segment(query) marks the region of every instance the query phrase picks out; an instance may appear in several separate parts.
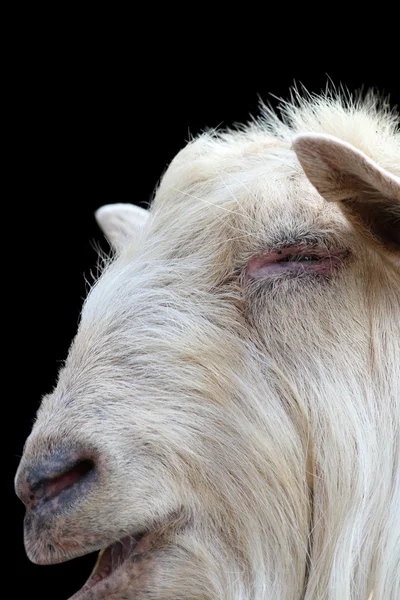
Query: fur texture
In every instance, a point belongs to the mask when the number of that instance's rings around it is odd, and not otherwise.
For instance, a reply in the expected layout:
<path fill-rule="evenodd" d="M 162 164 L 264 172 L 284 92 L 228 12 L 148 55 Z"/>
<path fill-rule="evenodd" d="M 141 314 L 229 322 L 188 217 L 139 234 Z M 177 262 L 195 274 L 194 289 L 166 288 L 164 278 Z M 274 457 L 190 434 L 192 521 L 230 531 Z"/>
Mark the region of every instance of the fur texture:
<path fill-rule="evenodd" d="M 104 547 L 143 528 L 151 532 L 143 549 L 144 560 L 121 567 L 125 576 L 114 590 L 84 598 L 124 598 L 146 600 L 368 600 L 397 600 L 400 596 L 400 245 L 398 241 L 400 200 L 400 139 L 397 116 L 381 106 L 373 96 L 360 100 L 308 96 L 285 106 L 283 122 L 264 107 L 262 118 L 238 131 L 205 134 L 189 143 L 173 160 L 159 186 L 148 219 L 138 219 L 120 207 L 108 208 L 101 224 L 118 252 L 95 284 L 84 305 L 79 329 L 54 392 L 44 398 L 26 447 L 17 478 L 17 488 L 26 470 L 60 448 L 92 448 L 98 458 L 101 481 L 75 505 L 48 519 L 49 528 L 27 527 L 26 546 L 31 560 L 42 563 L 60 561 Z M 268 274 L 268 253 L 289 247 L 311 248 L 335 257 L 338 247 L 347 257 L 325 277 L 301 271 Z M 247 265 L 258 256 L 257 278 Z"/>

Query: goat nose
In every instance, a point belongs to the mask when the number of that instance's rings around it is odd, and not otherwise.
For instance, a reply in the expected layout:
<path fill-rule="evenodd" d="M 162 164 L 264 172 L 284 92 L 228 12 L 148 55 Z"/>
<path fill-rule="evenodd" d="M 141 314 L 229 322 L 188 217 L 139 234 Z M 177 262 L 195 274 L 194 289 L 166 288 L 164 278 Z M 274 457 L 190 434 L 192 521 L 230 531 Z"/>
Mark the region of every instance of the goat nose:
<path fill-rule="evenodd" d="M 47 507 L 53 500 L 54 507 L 59 505 L 72 500 L 72 496 L 76 496 L 88 484 L 92 481 L 96 470 L 93 458 L 79 452 L 63 452 L 58 451 L 33 462 L 27 460 L 23 468 L 19 471 L 16 481 L 16 494 L 25 505 L 27 509 L 39 509 L 46 504 Z"/>

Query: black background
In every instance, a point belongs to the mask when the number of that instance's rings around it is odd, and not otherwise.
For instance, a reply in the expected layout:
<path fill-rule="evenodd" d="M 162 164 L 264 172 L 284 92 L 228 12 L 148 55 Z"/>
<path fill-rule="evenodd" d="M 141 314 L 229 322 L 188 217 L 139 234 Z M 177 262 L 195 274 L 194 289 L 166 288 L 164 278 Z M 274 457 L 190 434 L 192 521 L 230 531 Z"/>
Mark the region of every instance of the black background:
<path fill-rule="evenodd" d="M 88 277 L 98 261 L 94 244 L 103 238 L 92 217 L 95 209 L 105 203 L 130 202 L 145 206 L 168 163 L 189 138 L 205 128 L 231 125 L 257 114 L 259 97 L 276 105 L 273 95 L 287 98 L 290 86 L 296 81 L 315 93 L 325 88 L 328 77 L 337 85 L 343 83 L 351 90 L 372 86 L 391 95 L 392 105 L 400 101 L 398 80 L 388 56 L 375 51 L 368 57 L 350 43 L 326 57 L 319 44 L 311 46 L 307 54 L 301 45 L 285 46 L 287 53 L 275 51 L 271 40 L 263 49 L 265 58 L 256 64 L 252 55 L 244 58 L 240 52 L 232 53 L 232 41 L 216 56 L 206 59 L 197 40 L 189 47 L 187 37 L 174 49 L 170 39 L 154 44 L 154 37 L 133 45 L 141 27 L 137 23 L 130 33 L 104 18 L 101 28 L 87 20 L 85 29 L 78 26 L 79 20 L 70 27 L 43 27 L 30 31 L 28 14 L 14 48 L 15 68 L 11 68 L 6 120 L 11 129 L 6 164 L 10 181 L 10 216 L 3 223 L 3 233 L 8 242 L 4 251 L 6 257 L 13 256 L 14 284 L 9 286 L 7 294 L 14 323 L 10 355 L 10 398 L 7 391 L 5 400 L 11 409 L 10 437 L 11 451 L 7 461 L 7 489 L 12 499 L 12 568 L 15 572 L 15 598 L 35 597 L 65 600 L 83 584 L 94 561 L 93 556 L 64 564 L 46 567 L 32 565 L 25 556 L 22 537 L 23 505 L 13 496 L 12 479 L 41 397 L 54 386 L 58 369 L 76 329 Z M 193 46 L 200 50 L 194 58 Z"/>

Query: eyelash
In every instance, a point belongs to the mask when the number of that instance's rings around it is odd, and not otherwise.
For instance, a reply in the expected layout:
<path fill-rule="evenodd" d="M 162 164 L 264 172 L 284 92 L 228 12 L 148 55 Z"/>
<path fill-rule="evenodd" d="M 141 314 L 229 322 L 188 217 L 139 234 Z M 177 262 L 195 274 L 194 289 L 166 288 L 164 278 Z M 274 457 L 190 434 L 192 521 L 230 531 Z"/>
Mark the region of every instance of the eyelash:
<path fill-rule="evenodd" d="M 278 261 L 281 262 L 307 262 L 320 260 L 320 257 L 318 257 L 314 255 L 289 255 Z"/>

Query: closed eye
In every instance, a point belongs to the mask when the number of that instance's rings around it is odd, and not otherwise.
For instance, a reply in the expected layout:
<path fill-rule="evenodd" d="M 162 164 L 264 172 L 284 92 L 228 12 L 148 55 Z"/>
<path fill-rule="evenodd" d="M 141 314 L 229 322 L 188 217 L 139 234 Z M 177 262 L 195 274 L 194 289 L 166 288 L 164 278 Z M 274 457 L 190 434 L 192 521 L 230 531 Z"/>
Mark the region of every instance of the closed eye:
<path fill-rule="evenodd" d="M 337 269 L 343 265 L 344 260 L 350 252 L 346 249 L 340 248 L 328 250 L 326 247 L 319 247 L 315 245 L 298 244 L 297 243 L 278 250 L 270 250 L 264 253 L 253 256 L 247 263 L 245 279 L 249 280 L 258 280 L 272 276 L 296 275 L 296 276 L 309 273 L 327 277 L 331 276 Z"/>

